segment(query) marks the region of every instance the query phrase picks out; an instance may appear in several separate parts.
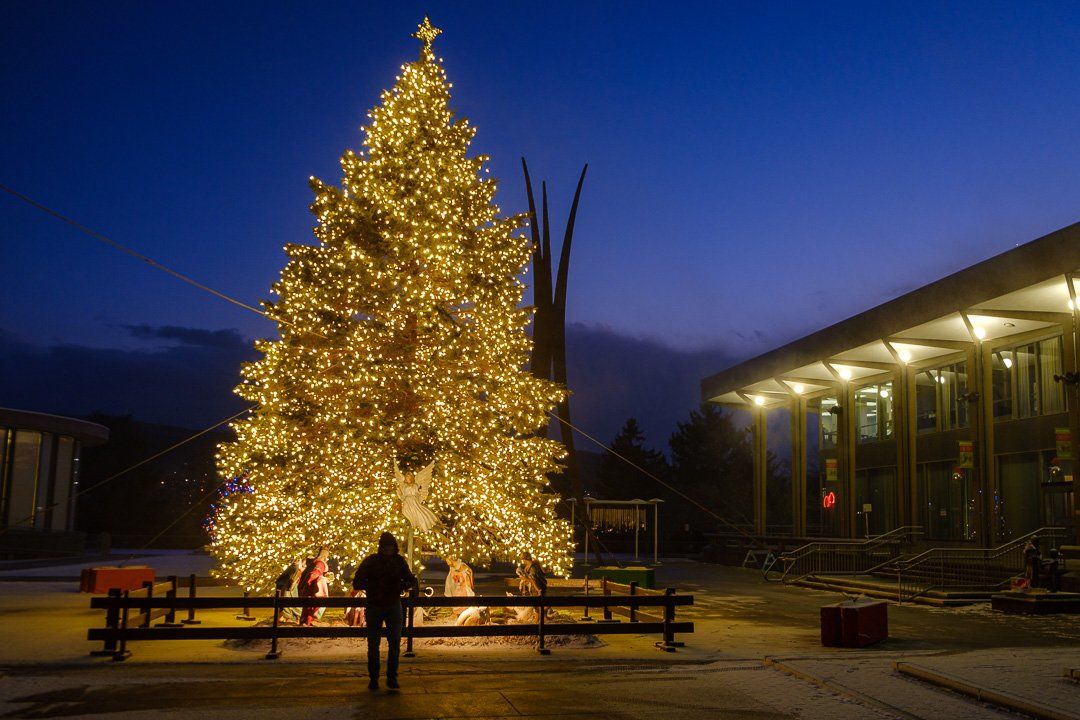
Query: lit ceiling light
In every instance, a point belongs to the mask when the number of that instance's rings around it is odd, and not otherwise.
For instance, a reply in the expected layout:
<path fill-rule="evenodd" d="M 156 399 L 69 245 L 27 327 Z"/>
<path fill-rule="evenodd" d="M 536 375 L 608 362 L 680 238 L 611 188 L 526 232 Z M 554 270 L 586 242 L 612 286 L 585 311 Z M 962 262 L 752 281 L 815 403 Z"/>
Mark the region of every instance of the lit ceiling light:
<path fill-rule="evenodd" d="M 1003 363 L 1006 369 L 1011 369 L 1013 362 L 1012 358 L 1008 357 L 1002 357 Z"/>
<path fill-rule="evenodd" d="M 795 383 L 791 385 L 791 389 L 797 394 L 802 394 L 805 390 L 804 384 L 799 383 Z"/>
<path fill-rule="evenodd" d="M 754 403 L 759 406 L 763 406 L 765 402 L 765 398 L 759 395 L 753 397 Z"/>
<path fill-rule="evenodd" d="M 975 337 L 979 340 L 983 340 L 986 336 L 986 329 L 980 326 L 975 326 L 973 329 L 973 333 Z"/>
<path fill-rule="evenodd" d="M 906 363 L 910 362 L 912 356 L 910 351 L 906 349 L 902 348 L 897 350 L 897 354 L 901 362 Z"/>
<path fill-rule="evenodd" d="M 946 382 L 946 377 L 943 375 L 938 375 L 936 379 L 939 383 L 940 384 L 945 384 Z"/>
<path fill-rule="evenodd" d="M 879 396 L 882 398 L 888 398 L 890 394 L 888 389 L 882 388 L 879 392 Z"/>
<path fill-rule="evenodd" d="M 850 380 L 852 376 L 852 373 L 850 369 L 846 367 L 837 367 L 836 369 L 839 376 L 844 380 Z"/>

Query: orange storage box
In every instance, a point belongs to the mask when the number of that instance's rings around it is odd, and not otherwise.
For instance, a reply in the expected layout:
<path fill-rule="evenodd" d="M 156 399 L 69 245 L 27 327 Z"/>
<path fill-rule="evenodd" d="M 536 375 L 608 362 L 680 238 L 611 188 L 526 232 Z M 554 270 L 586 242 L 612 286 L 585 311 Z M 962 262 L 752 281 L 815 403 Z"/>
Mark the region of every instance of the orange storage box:
<path fill-rule="evenodd" d="M 80 583 L 80 591 L 99 594 L 107 593 L 109 589 L 132 590 L 141 588 L 144 582 L 155 582 L 155 573 L 153 569 L 147 566 L 129 566 L 123 567 L 107 566 L 82 569 Z"/>

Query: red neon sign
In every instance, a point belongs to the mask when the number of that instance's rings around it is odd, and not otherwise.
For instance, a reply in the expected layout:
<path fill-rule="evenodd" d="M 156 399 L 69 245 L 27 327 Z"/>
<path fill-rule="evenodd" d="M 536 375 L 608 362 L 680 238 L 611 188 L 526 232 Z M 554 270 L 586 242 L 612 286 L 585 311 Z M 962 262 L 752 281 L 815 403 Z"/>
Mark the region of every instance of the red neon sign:
<path fill-rule="evenodd" d="M 822 507 L 826 509 L 832 509 L 836 504 L 836 497 L 835 492 L 830 491 L 824 495 L 822 499 Z"/>

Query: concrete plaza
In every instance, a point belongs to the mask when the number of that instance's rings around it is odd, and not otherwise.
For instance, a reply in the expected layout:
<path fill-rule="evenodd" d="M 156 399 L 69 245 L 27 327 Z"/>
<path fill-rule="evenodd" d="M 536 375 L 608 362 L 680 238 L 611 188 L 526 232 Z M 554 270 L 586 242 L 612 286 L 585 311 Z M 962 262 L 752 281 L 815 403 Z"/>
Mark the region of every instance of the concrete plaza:
<path fill-rule="evenodd" d="M 78 594 L 72 581 L 0 581 L 0 715 L 14 717 L 114 716 L 133 719 L 181 717 L 232 718 L 451 718 L 518 717 L 585 718 L 950 718 L 1002 718 L 1016 715 L 896 673 L 891 663 L 901 660 L 1023 697 L 1080 717 L 1080 686 L 1062 677 L 1063 668 L 1080 666 L 1080 617 L 1007 617 L 980 606 L 956 610 L 890 605 L 890 641 L 864 650 L 822 648 L 818 639 L 818 609 L 841 598 L 833 594 L 764 582 L 756 571 L 670 560 L 658 569 L 658 582 L 695 595 L 695 606 L 684 613 L 697 624 L 685 647 L 673 655 L 656 651 L 653 636 L 604 636 L 602 647 L 557 647 L 545 658 L 524 644 L 453 647 L 417 642 L 417 657 L 403 660 L 400 692 L 368 692 L 363 674 L 363 642 L 349 640 L 284 642 L 281 660 L 263 660 L 265 648 L 208 641 L 135 642 L 131 659 L 124 663 L 89 657 L 85 629 L 102 624 L 102 612 L 89 610 L 89 596 Z M 146 561 L 170 572 L 205 559 L 170 556 Z M 230 612 L 200 613 L 206 623 L 235 623 Z M 206 588 L 202 594 L 231 594 L 227 588 Z"/>

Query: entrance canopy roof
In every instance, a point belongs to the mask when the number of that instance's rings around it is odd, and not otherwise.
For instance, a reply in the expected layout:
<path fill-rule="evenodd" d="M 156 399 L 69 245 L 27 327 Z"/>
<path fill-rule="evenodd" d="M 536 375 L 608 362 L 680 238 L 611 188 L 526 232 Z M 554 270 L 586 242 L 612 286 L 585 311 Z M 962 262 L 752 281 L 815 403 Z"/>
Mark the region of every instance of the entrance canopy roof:
<path fill-rule="evenodd" d="M 1077 302 L 1080 291 L 1080 223 L 1076 223 L 972 266 L 819 331 L 703 379 L 701 385 L 703 400 L 728 404 L 770 406 L 788 403 L 795 397 L 829 389 L 891 371 L 903 364 L 922 365 L 967 349 L 978 341 L 992 342 L 1070 323 L 1079 310 Z"/>

